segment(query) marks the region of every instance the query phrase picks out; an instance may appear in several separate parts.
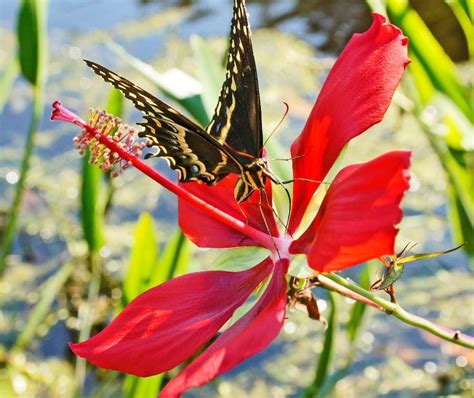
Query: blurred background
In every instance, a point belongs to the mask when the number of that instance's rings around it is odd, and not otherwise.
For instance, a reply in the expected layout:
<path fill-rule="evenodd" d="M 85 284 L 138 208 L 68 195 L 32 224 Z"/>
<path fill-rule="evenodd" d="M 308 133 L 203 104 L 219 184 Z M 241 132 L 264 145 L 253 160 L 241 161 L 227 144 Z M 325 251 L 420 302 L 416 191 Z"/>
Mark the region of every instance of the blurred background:
<path fill-rule="evenodd" d="M 89 107 L 107 109 L 131 124 L 140 120 L 140 115 L 81 61 L 89 58 L 122 74 L 205 124 L 217 100 L 232 11 L 231 0 L 49 0 L 0 0 L 0 397 L 152 397 L 175 372 L 143 380 L 93 368 L 71 354 L 66 342 L 83 340 L 101 330 L 119 310 L 139 293 L 174 276 L 191 271 L 221 267 L 244 260 L 238 251 L 199 250 L 191 245 L 176 228 L 176 199 L 134 169 L 113 180 L 82 159 L 73 148 L 72 138 L 77 132 L 69 125 L 49 122 L 50 104 L 57 100 L 85 117 Z M 247 0 L 262 100 L 264 131 L 270 133 L 284 114 L 283 102 L 289 103 L 290 113 L 270 143 L 269 152 L 287 158 L 290 144 L 301 130 L 327 73 L 353 33 L 365 31 L 371 24 L 371 9 L 384 13 L 410 37 L 411 64 L 383 122 L 351 142 L 340 165 L 366 161 L 392 149 L 413 150 L 411 187 L 403 202 L 405 214 L 397 241 L 398 249 L 415 242 L 414 254 L 444 250 L 466 241 L 465 248 L 437 259 L 410 264 L 396 287 L 399 303 L 406 309 L 435 322 L 472 335 L 474 331 L 473 269 L 474 265 L 474 191 L 473 68 L 474 38 L 472 20 L 473 4 L 467 0 L 393 1 L 335 0 Z M 187 393 L 185 397 L 359 397 L 401 397 L 474 396 L 474 353 L 403 324 L 396 319 L 317 289 L 315 293 L 324 316 L 331 318 L 329 339 L 323 325 L 298 312 L 290 312 L 281 335 L 269 348 L 207 386 Z M 365 286 L 376 280 L 380 264 L 367 264 L 344 273 Z M 155 159 L 153 165 L 171 178 L 176 178 L 163 160 Z M 290 165 L 280 162 L 271 165 L 282 176 L 290 174 Z"/>

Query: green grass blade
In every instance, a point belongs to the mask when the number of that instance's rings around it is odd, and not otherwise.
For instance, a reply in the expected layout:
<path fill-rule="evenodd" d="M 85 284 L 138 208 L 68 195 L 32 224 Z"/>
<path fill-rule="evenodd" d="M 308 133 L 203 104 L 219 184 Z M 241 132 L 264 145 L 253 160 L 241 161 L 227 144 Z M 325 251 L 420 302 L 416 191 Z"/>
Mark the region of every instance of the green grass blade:
<path fill-rule="evenodd" d="M 363 319 L 367 306 L 360 302 L 356 302 L 353 306 L 350 317 L 350 319 L 346 327 L 347 334 L 351 343 L 355 342 L 362 324 Z M 366 289 L 370 289 L 370 277 L 372 273 L 372 263 L 367 263 L 363 268 L 360 274 L 359 279 L 359 285 Z"/>
<path fill-rule="evenodd" d="M 343 366 L 325 379 L 322 386 L 317 395 L 317 397 L 323 398 L 328 396 L 334 388 L 336 384 L 348 374 L 350 367 L 353 362 L 356 351 L 356 340 L 362 325 L 367 306 L 361 302 L 356 302 L 353 307 L 349 321 L 346 327 L 346 331 L 350 342 L 350 347 L 344 360 Z M 359 284 L 361 287 L 368 288 L 370 287 L 370 277 L 373 273 L 375 262 L 369 262 L 364 267 L 359 276 Z"/>
<path fill-rule="evenodd" d="M 451 8 L 457 19 L 463 31 L 468 45 L 469 55 L 470 59 L 474 58 L 474 31 L 473 16 L 472 11 L 474 7 L 472 0 L 445 0 Z"/>
<path fill-rule="evenodd" d="M 134 235 L 134 245 L 132 246 L 128 270 L 123 282 L 123 290 L 125 297 L 127 303 L 146 290 L 150 287 L 151 279 L 154 272 L 156 273 L 158 256 L 158 246 L 152 217 L 147 213 L 142 213 L 135 228 Z"/>
<path fill-rule="evenodd" d="M 164 374 L 160 374 L 152 377 L 145 378 L 141 378 L 129 375 L 126 375 L 123 386 L 124 396 L 126 398 L 149 397 L 156 397 L 161 388 L 162 382 L 163 382 Z"/>
<path fill-rule="evenodd" d="M 9 94 L 14 83 L 19 73 L 19 69 L 18 58 L 12 57 L 9 61 L 7 65 L 4 73 L 1 80 L 0 85 L 0 114 L 2 113 Z"/>
<path fill-rule="evenodd" d="M 189 243 L 180 230 L 178 229 L 165 248 L 163 254 L 158 262 L 156 262 L 157 251 L 153 247 L 157 246 L 154 230 L 150 215 L 142 215 L 136 229 L 135 238 L 135 244 L 132 250 L 132 257 L 130 265 L 129 273 L 124 284 L 124 289 L 131 290 L 133 286 L 140 286 L 136 288 L 137 294 L 154 286 L 164 282 L 178 275 L 185 273 L 189 262 L 190 254 L 190 247 Z M 143 397 L 153 397 L 157 395 L 160 390 L 163 380 L 164 374 L 160 374 L 149 378 L 139 378 L 131 375 L 127 375 L 124 381 L 123 386 L 124 395 L 128 398 Z M 143 250 L 143 253 L 138 253 L 139 250 Z"/>
<path fill-rule="evenodd" d="M 83 158 L 82 169 L 81 192 L 81 223 L 83 231 L 83 236 L 87 243 L 90 252 L 97 252 L 103 244 L 104 240 L 103 236 L 103 208 L 100 204 L 100 198 L 101 180 L 103 173 L 97 166 L 89 163 L 90 153 L 89 150 Z"/>
<path fill-rule="evenodd" d="M 410 39 L 410 53 L 415 54 L 423 66 L 426 72 L 429 76 L 434 86 L 441 92 L 448 96 L 462 111 L 470 121 L 474 121 L 473 105 L 470 103 L 467 91 L 463 85 L 458 75 L 454 64 L 438 42 L 434 37 L 416 11 L 409 6 L 408 0 L 388 0 L 386 5 L 389 16 L 392 22 L 403 30 L 403 31 Z"/>
<path fill-rule="evenodd" d="M 16 341 L 14 348 L 19 349 L 23 349 L 30 344 L 36 333 L 38 327 L 44 320 L 54 301 L 57 297 L 60 291 L 68 280 L 75 266 L 71 261 L 62 265 L 53 276 L 52 275 L 40 290 L 40 298 L 33 310 L 30 314 L 26 323 Z"/>
<path fill-rule="evenodd" d="M 455 240 L 458 242 L 466 243 L 463 249 L 470 255 L 471 269 L 474 269 L 474 223 L 471 223 L 465 207 L 462 202 L 456 190 L 452 185 L 449 189 L 449 213 L 453 231 L 455 235 Z"/>
<path fill-rule="evenodd" d="M 202 93 L 202 85 L 193 78 L 185 73 L 177 69 L 163 73 L 159 73 L 150 65 L 131 55 L 122 47 L 114 43 L 110 43 L 109 48 L 123 60 L 155 84 L 163 94 L 180 105 L 194 118 L 203 126 L 207 125 L 210 120 L 203 102 Z"/>
<path fill-rule="evenodd" d="M 41 18 L 40 14 L 45 2 L 41 2 L 28 0 L 22 0 L 19 10 L 17 28 L 17 34 L 19 46 L 19 58 L 21 70 L 23 75 L 32 85 L 36 85 L 38 81 L 40 69 L 39 61 L 42 50 L 40 42 L 40 35 L 42 35 Z"/>
<path fill-rule="evenodd" d="M 16 224 L 24 192 L 26 180 L 34 147 L 35 136 L 42 118 L 45 103 L 44 92 L 46 77 L 47 54 L 46 43 L 46 11 L 47 1 L 38 2 L 23 0 L 19 11 L 17 28 L 19 45 L 19 55 L 21 70 L 27 80 L 33 83 L 34 97 L 32 116 L 28 131 L 22 160 L 20 168 L 20 177 L 15 190 L 13 201 L 8 213 L 1 246 L 0 261 L 0 277 L 5 270 L 7 257 L 11 250 L 16 232 Z"/>
<path fill-rule="evenodd" d="M 208 115 L 212 115 L 216 106 L 217 100 L 219 98 L 221 87 L 225 77 L 223 68 L 220 61 L 210 50 L 205 40 L 198 36 L 193 36 L 191 39 L 191 45 L 198 62 L 197 68 L 199 79 L 203 86 L 202 98 Z"/>
<path fill-rule="evenodd" d="M 325 335 L 323 349 L 319 358 L 315 376 L 311 385 L 307 387 L 302 396 L 304 398 L 312 398 L 317 396 L 323 385 L 329 371 L 334 353 L 335 341 L 338 326 L 337 317 L 337 299 L 335 294 L 331 292 L 328 292 L 330 304 L 330 311 L 328 319 L 328 326 Z"/>
<path fill-rule="evenodd" d="M 107 112 L 111 114 L 116 116 L 121 117 L 123 113 L 124 102 L 124 98 L 121 92 L 114 88 L 110 91 L 107 102 L 106 107 Z"/>

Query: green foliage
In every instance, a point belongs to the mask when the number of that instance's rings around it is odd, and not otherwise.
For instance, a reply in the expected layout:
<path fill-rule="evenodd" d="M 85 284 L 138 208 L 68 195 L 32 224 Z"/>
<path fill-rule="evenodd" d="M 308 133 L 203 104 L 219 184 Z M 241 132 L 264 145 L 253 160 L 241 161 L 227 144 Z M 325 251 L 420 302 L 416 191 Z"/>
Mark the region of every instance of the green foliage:
<path fill-rule="evenodd" d="M 189 242 L 185 237 L 181 230 L 177 229 L 167 244 L 159 261 L 159 264 L 156 272 L 151 279 L 151 285 L 153 286 L 164 282 L 176 276 L 184 274 L 187 270 L 190 259 L 190 247 Z"/>
<path fill-rule="evenodd" d="M 208 124 L 210 120 L 205 108 L 202 96 L 202 85 L 190 76 L 179 70 L 170 71 L 166 73 L 159 73 L 148 64 L 134 57 L 123 48 L 114 43 L 108 46 L 122 59 L 130 65 L 136 70 L 155 84 L 164 95 L 180 105 L 203 126 Z"/>
<path fill-rule="evenodd" d="M 42 38 L 44 27 L 42 14 L 47 5 L 47 1 L 22 0 L 21 3 L 18 16 L 17 31 L 19 46 L 19 58 L 21 70 L 23 75 L 32 85 L 36 85 L 40 76 L 42 65 L 41 59 L 44 51 Z"/>
<path fill-rule="evenodd" d="M 190 255 L 190 245 L 180 230 L 177 230 L 166 246 L 160 258 L 158 260 L 158 244 L 152 218 L 148 213 L 143 213 L 140 217 L 134 232 L 134 243 L 132 247 L 128 269 L 122 284 L 122 289 L 124 293 L 124 305 L 128 303 L 141 293 L 155 286 L 187 271 Z M 123 388 L 126 398 L 156 396 L 160 389 L 165 374 L 161 374 L 147 378 L 143 378 L 127 375 L 124 381 Z"/>
<path fill-rule="evenodd" d="M 323 344 L 323 349 L 319 357 L 315 375 L 313 382 L 303 393 L 303 398 L 311 398 L 319 396 L 319 393 L 328 375 L 334 353 L 336 334 L 338 326 L 337 315 L 337 298 L 335 293 L 329 292 L 329 297 L 330 309 L 329 316 L 327 320 L 327 327 Z"/>
<path fill-rule="evenodd" d="M 124 98 L 122 94 L 118 89 L 112 88 L 109 94 L 106 107 L 108 113 L 119 117 L 123 114 Z"/>
<path fill-rule="evenodd" d="M 356 341 L 362 326 L 367 307 L 365 303 L 355 302 L 351 311 L 349 322 L 347 323 L 346 328 L 347 335 L 350 344 L 349 349 L 345 356 L 342 367 L 330 374 L 326 373 L 324 379 L 319 384 L 318 392 L 316 396 L 321 398 L 329 396 L 330 393 L 334 388 L 338 381 L 344 378 L 348 373 L 353 362 L 356 351 Z M 370 286 L 370 278 L 374 269 L 374 263 L 370 262 L 364 266 L 360 274 L 358 284 L 367 290 Z"/>
<path fill-rule="evenodd" d="M 473 22 L 474 18 L 474 3 L 470 0 L 445 0 L 452 9 L 458 20 L 464 32 L 467 41 L 470 58 L 474 58 L 474 26 Z"/>
<path fill-rule="evenodd" d="M 134 245 L 132 246 L 128 270 L 123 282 L 123 293 L 127 303 L 150 287 L 150 283 L 153 276 L 157 269 L 158 259 L 158 246 L 152 218 L 148 213 L 143 213 L 140 217 L 135 228 L 134 235 Z"/>
<path fill-rule="evenodd" d="M 19 70 L 18 59 L 13 56 L 8 62 L 7 66 L 3 75 L 0 82 L 0 115 L 2 112 L 5 104 L 14 82 L 19 74 Z"/>
<path fill-rule="evenodd" d="M 33 85 L 34 93 L 34 101 L 31 121 L 28 130 L 20 171 L 20 177 L 16 187 L 13 200 L 7 215 L 0 255 L 0 276 L 4 272 L 6 265 L 6 259 L 11 250 L 16 233 L 17 221 L 24 192 L 24 186 L 30 166 L 30 159 L 34 150 L 36 133 L 42 118 L 44 107 L 44 88 L 46 77 L 47 54 L 46 41 L 46 11 L 47 1 L 37 2 L 30 0 L 23 0 L 19 11 L 17 25 L 17 32 L 19 47 L 19 59 L 20 67 L 24 77 Z M 8 86 L 8 79 L 5 84 Z"/>
<path fill-rule="evenodd" d="M 466 88 L 463 84 L 454 63 L 445 52 L 415 10 L 411 8 L 407 0 L 387 0 L 386 11 L 392 22 L 401 28 L 410 39 L 409 54 L 412 61 L 409 67 L 410 79 L 405 79 L 406 91 L 413 102 L 413 108 L 407 109 L 413 112 L 444 167 L 449 183 L 450 218 L 453 232 L 458 243 L 466 243 L 465 250 L 469 254 L 474 256 L 474 128 L 473 91 Z M 449 3 L 464 30 L 469 46 L 469 51 L 472 57 L 473 28 L 472 23 L 472 5 L 468 2 L 460 0 L 451 0 Z M 430 107 L 438 113 L 437 120 L 431 120 L 426 116 Z M 372 0 L 368 4 L 375 10 L 379 10 L 383 3 Z"/>
<path fill-rule="evenodd" d="M 193 36 L 191 39 L 191 43 L 194 54 L 198 62 L 197 64 L 197 68 L 199 79 L 203 87 L 202 96 L 206 111 L 208 115 L 212 115 L 214 111 L 224 78 L 224 70 L 219 61 L 210 50 L 206 42 L 200 36 Z"/>
<path fill-rule="evenodd" d="M 90 154 L 89 152 L 83 157 L 82 168 L 81 193 L 81 205 L 80 209 L 81 215 L 81 221 L 84 238 L 88 245 L 90 252 L 97 252 L 104 243 L 103 230 L 103 208 L 100 194 L 101 190 L 102 171 L 95 165 L 89 163 Z"/>
<path fill-rule="evenodd" d="M 468 94 L 458 75 L 455 65 L 432 34 L 419 15 L 409 5 L 408 0 L 388 0 L 387 7 L 388 14 L 392 22 L 401 28 L 406 36 L 410 37 L 410 57 L 414 56 L 419 60 L 429 77 L 431 82 L 437 90 L 449 97 L 465 114 L 472 122 L 474 117 L 472 110 L 472 106 L 469 101 Z"/>

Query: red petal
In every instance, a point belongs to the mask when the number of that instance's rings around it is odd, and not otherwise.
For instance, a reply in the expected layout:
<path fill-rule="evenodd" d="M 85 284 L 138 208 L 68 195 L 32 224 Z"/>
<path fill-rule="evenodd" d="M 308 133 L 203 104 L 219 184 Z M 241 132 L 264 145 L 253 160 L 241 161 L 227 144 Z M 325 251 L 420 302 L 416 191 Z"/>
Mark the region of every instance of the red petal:
<path fill-rule="evenodd" d="M 328 272 L 340 270 L 379 256 L 394 253 L 394 242 L 398 230 L 393 226 L 401 221 L 402 215 L 399 205 L 404 193 L 409 187 L 409 179 L 408 170 L 410 162 L 410 151 L 393 151 L 366 163 L 349 166 L 339 172 L 327 193 L 316 218 L 305 233 L 291 245 L 291 253 L 308 253 L 308 262 L 311 267 L 320 272 Z"/>
<path fill-rule="evenodd" d="M 268 287 L 262 296 L 252 309 L 219 337 L 207 350 L 188 366 L 174 379 L 166 386 L 160 395 L 160 398 L 173 398 L 178 397 L 185 391 L 193 387 L 199 386 L 208 382 L 214 378 L 231 369 L 244 360 L 266 348 L 277 336 L 284 322 L 286 302 L 286 283 L 285 276 L 289 264 L 287 259 L 276 263 L 274 273 Z"/>
<path fill-rule="evenodd" d="M 119 371 L 144 377 L 161 373 L 174 367 L 190 357 L 220 329 L 233 313 L 236 308 L 243 304 L 250 294 L 269 273 L 273 267 L 273 263 L 268 259 L 248 270 L 240 272 L 211 271 L 188 274 L 171 280 L 147 291 L 131 302 L 103 331 L 86 341 L 69 345 L 75 354 L 86 359 L 100 367 Z"/>
<path fill-rule="evenodd" d="M 345 145 L 353 138 L 359 135 L 373 125 L 381 121 L 408 62 L 407 53 L 407 39 L 398 28 L 386 22 L 385 17 L 373 13 L 373 24 L 367 32 L 354 35 L 333 67 L 324 85 L 313 109 L 301 134 L 290 148 L 293 161 L 294 179 L 303 178 L 320 181 L 324 179 Z M 294 232 L 299 225 L 312 196 L 320 184 L 306 181 L 297 180 L 294 184 L 293 208 L 289 232 Z"/>
<path fill-rule="evenodd" d="M 238 175 L 231 174 L 214 186 L 188 182 L 180 185 L 197 196 L 205 200 L 211 205 L 220 209 L 232 216 L 265 233 L 270 233 L 274 236 L 279 235 L 271 207 L 268 205 L 264 194 L 256 192 L 246 201 L 239 206 L 234 197 L 233 191 Z M 259 245 L 256 241 L 228 226 L 190 205 L 180 198 L 178 202 L 179 208 L 179 224 L 185 235 L 199 247 L 216 248 Z M 267 181 L 267 191 L 268 203 L 272 202 L 271 187 L 271 182 Z M 265 216 L 265 221 L 262 216 L 262 211 Z"/>

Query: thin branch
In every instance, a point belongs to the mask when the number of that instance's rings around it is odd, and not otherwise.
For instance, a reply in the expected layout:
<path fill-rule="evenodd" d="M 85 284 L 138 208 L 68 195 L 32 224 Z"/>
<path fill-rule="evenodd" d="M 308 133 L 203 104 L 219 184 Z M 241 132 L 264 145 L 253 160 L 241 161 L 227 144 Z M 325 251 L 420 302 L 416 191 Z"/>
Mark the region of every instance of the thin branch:
<path fill-rule="evenodd" d="M 331 274 L 318 275 L 318 279 L 326 284 L 331 290 L 335 290 L 335 284 L 340 285 L 339 292 L 351 298 L 369 305 L 377 307 L 390 315 L 394 316 L 403 322 L 424 330 L 449 342 L 472 349 L 474 349 L 474 337 L 462 333 L 436 324 L 422 317 L 412 314 L 405 310 L 397 304 L 395 304 L 376 296 L 373 292 L 369 291 L 338 275 L 331 273 Z M 353 293 L 346 294 L 348 289 Z M 333 284 L 328 283 L 328 280 L 332 280 Z M 362 301 L 358 298 L 364 298 Z"/>

